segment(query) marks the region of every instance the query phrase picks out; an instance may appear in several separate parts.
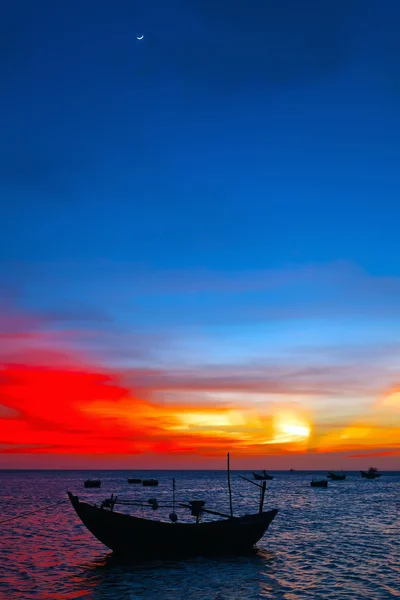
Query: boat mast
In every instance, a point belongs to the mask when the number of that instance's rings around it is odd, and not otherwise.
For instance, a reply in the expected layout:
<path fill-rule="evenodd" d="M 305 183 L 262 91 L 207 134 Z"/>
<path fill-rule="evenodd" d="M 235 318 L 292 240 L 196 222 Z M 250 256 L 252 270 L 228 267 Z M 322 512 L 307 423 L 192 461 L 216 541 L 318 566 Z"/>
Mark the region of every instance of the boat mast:
<path fill-rule="evenodd" d="M 172 485 L 173 493 L 173 509 L 172 513 L 170 513 L 169 517 L 172 522 L 172 523 L 176 523 L 176 522 L 178 519 L 178 517 L 175 511 L 175 479 L 174 477 L 172 481 L 173 487 Z"/>
<path fill-rule="evenodd" d="M 227 465 L 228 485 L 229 492 L 230 508 L 230 513 L 231 517 L 233 517 L 232 498 L 231 486 L 230 477 L 230 454 L 228 451 L 227 458 Z"/>
<path fill-rule="evenodd" d="M 266 489 L 266 483 L 265 479 L 262 483 L 260 494 L 260 498 L 259 513 L 262 513 Z"/>

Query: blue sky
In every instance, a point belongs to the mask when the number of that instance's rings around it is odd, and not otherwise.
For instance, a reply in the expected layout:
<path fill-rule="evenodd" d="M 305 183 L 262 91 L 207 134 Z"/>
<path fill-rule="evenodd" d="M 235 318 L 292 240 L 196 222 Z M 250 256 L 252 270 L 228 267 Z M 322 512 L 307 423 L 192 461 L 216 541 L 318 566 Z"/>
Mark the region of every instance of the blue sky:
<path fill-rule="evenodd" d="M 2 261 L 74 261 L 106 259 L 141 263 L 158 268 L 197 268 L 239 270 L 348 259 L 375 273 L 393 273 L 398 267 L 396 238 L 399 180 L 399 34 L 400 8 L 396 1 L 376 2 L 288 2 L 210 2 L 199 0 L 189 4 L 175 0 L 167 5 L 162 2 L 67 2 L 10 3 L 2 27 L 6 33 L 2 64 L 1 139 L 1 193 L 4 199 L 1 251 Z"/>
<path fill-rule="evenodd" d="M 47 316 L 48 328 L 83 327 L 81 346 L 93 344 L 106 363 L 201 367 L 236 364 L 245 369 L 266 360 L 272 369 L 282 364 L 341 366 L 334 383 L 348 397 L 344 371 L 350 363 L 369 373 L 368 394 L 395 385 L 399 358 L 400 255 L 398 233 L 400 213 L 400 5 L 397 0 L 373 1 L 222 0 L 120 1 L 15 1 L 6 5 L 1 24 L 0 165 L 0 282 L 4 305 Z M 102 342 L 84 338 L 91 328 Z M 363 394 L 353 390 L 354 403 Z"/>

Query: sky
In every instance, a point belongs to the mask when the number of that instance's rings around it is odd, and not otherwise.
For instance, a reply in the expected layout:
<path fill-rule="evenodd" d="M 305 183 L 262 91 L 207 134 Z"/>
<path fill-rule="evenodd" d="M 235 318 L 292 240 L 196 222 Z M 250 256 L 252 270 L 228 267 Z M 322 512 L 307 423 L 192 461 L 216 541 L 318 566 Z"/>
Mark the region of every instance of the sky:
<path fill-rule="evenodd" d="M 400 3 L 396 0 L 326 0 L 219 0 L 117 0 L 113 3 L 103 0 L 15 0 L 3 7 L 0 33 L 0 468 L 224 468 L 226 451 L 231 451 L 233 468 L 365 468 L 400 469 L 400 169 Z"/>

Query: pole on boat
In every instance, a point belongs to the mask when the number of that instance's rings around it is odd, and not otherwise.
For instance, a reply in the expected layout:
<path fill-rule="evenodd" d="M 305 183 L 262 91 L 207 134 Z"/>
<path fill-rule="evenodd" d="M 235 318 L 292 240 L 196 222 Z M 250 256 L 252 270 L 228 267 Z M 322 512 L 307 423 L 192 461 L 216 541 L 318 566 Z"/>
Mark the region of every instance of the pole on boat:
<path fill-rule="evenodd" d="M 239 477 L 256 486 L 260 488 L 261 490 L 262 486 L 262 485 L 257 483 L 252 480 L 249 479 L 243 476 L 239 475 Z"/>
<path fill-rule="evenodd" d="M 176 513 L 175 512 L 175 478 L 173 478 L 172 481 L 173 499 L 173 509 L 172 513 L 170 513 L 169 517 L 172 522 L 172 523 L 176 523 L 178 519 L 178 517 Z"/>
<path fill-rule="evenodd" d="M 228 484 L 229 493 L 230 507 L 230 513 L 231 517 L 233 517 L 232 498 L 231 486 L 230 477 L 230 454 L 228 451 L 227 458 L 227 464 Z"/>
<path fill-rule="evenodd" d="M 265 479 L 262 483 L 261 489 L 260 500 L 259 513 L 262 513 L 263 508 L 264 500 L 266 489 L 266 483 Z"/>

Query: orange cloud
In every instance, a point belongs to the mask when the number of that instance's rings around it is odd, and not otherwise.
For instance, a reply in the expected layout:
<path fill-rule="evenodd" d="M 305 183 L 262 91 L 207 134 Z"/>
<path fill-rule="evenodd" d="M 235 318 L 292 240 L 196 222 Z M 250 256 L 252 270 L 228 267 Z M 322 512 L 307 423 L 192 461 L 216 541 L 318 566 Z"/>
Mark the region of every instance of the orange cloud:
<path fill-rule="evenodd" d="M 251 408 L 212 407 L 208 404 L 178 405 L 157 403 L 141 397 L 140 390 L 122 385 L 123 374 L 93 367 L 78 354 L 42 349 L 45 336 L 40 334 L 27 338 L 21 335 L 13 338 L 12 364 L 3 358 L 0 374 L 0 404 L 3 408 L 0 418 L 0 435 L 1 453 L 31 452 L 44 453 L 97 454 L 101 453 L 120 454 L 147 452 L 173 452 L 220 453 L 229 448 L 257 451 L 266 444 L 294 444 L 308 436 L 308 425 L 298 425 L 294 415 L 288 416 L 285 423 Z M 19 354 L 16 349 L 23 344 Z"/>
<path fill-rule="evenodd" d="M 376 449 L 380 447 L 390 448 L 399 446 L 400 432 L 400 426 L 395 426 L 391 427 L 376 425 L 365 425 L 361 424 L 346 427 L 340 432 L 331 432 L 321 438 L 317 450 L 321 452 L 344 451 L 359 450 Z"/>
<path fill-rule="evenodd" d="M 362 421 L 322 430 L 312 423 L 312 415 L 300 402 L 305 397 L 304 384 L 296 395 L 295 380 L 279 382 L 279 373 L 273 382 L 268 381 L 268 394 L 275 399 L 260 403 L 261 378 L 255 384 L 245 378 L 230 376 L 229 369 L 222 373 L 206 371 L 197 373 L 175 372 L 173 378 L 161 370 L 112 370 L 102 367 L 74 347 L 76 333 L 45 330 L 42 322 L 33 318 L 3 319 L 0 334 L 0 454 L 101 455 L 128 455 L 138 454 L 219 456 L 230 450 L 243 457 L 258 457 L 270 454 L 347 451 L 376 451 L 395 452 L 399 446 L 400 426 L 374 418 L 378 415 L 390 415 L 393 408 L 397 408 L 398 392 L 393 391 Z M 227 390 L 235 390 L 237 400 L 227 402 Z M 252 403 L 248 398 L 256 392 L 258 401 Z M 188 399 L 184 402 L 176 401 L 185 394 Z"/>
<path fill-rule="evenodd" d="M 384 409 L 390 409 L 391 411 L 395 410 L 400 413 L 400 391 L 397 389 L 393 389 L 380 400 L 378 402 L 378 406 Z"/>

